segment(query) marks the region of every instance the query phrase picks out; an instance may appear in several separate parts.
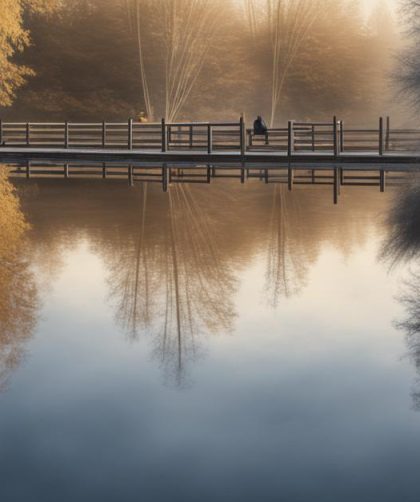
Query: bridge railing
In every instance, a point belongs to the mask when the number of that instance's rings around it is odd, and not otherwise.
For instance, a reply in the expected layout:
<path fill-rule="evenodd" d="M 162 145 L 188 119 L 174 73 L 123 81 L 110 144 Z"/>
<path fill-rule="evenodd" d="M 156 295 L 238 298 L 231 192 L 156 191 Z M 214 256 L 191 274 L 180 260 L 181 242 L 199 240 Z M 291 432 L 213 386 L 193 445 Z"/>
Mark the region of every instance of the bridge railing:
<path fill-rule="evenodd" d="M 291 121 L 291 136 L 289 139 L 289 128 L 269 128 L 265 134 L 255 134 L 253 129 L 247 129 L 248 145 L 248 150 L 264 150 L 285 151 L 291 150 L 292 152 L 319 151 L 332 151 L 334 148 L 334 122 L 317 122 L 309 123 L 297 122 Z M 337 122 L 338 127 L 341 122 Z"/>
<path fill-rule="evenodd" d="M 420 151 L 420 130 L 412 129 L 400 129 L 396 130 L 390 129 L 386 138 L 386 147 L 387 151 L 401 152 L 404 151 Z"/>
<path fill-rule="evenodd" d="M 67 122 L 61 123 L 16 123 L 0 122 L 0 146 L 59 148 L 103 148 L 157 150 L 161 151 L 176 150 L 202 150 L 210 153 L 219 150 L 236 150 L 241 149 L 243 122 L 228 122 L 224 123 L 208 122 L 185 122 L 166 124 L 163 120 L 159 123 L 138 123 L 130 120 L 126 123 L 110 122 L 84 123 Z"/>
<path fill-rule="evenodd" d="M 359 152 L 383 154 L 387 152 L 420 152 L 420 129 L 391 129 L 389 118 L 379 118 L 379 124 L 369 128 L 349 126 L 335 118 L 329 122 L 303 122 L 289 121 L 288 127 L 268 129 L 265 134 L 257 135 L 250 129 L 246 129 L 243 117 L 238 122 L 189 122 L 167 123 L 163 120 L 157 123 L 138 123 L 130 119 L 126 122 L 95 122 L 87 123 L 75 122 L 27 123 L 21 122 L 13 123 L 0 121 L 0 146 L 13 147 L 54 148 L 75 148 L 120 149 L 169 152 L 206 152 L 210 154 L 220 151 L 239 151 L 242 155 L 247 151 L 288 152 L 286 153 L 324 152 L 336 155 L 348 152 Z"/>
<path fill-rule="evenodd" d="M 185 122 L 183 123 L 177 123 L 165 124 L 167 148 L 167 150 L 182 150 L 205 151 L 209 153 L 216 151 L 239 150 L 241 146 L 241 122 L 220 123 L 216 122 L 205 122 L 199 123 L 195 122 Z"/>

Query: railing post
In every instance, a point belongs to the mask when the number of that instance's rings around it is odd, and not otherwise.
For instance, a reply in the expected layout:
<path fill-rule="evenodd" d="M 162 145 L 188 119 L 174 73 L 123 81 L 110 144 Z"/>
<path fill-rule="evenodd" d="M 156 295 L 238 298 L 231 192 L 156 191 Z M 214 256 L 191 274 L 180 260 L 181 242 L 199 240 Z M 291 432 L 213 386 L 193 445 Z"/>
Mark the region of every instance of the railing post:
<path fill-rule="evenodd" d="M 30 144 L 30 123 L 26 123 L 26 146 L 29 146 Z"/>
<path fill-rule="evenodd" d="M 102 123 L 102 147 L 105 148 L 106 146 L 106 123 L 104 120 Z"/>
<path fill-rule="evenodd" d="M 131 150 L 133 149 L 133 120 L 131 117 L 128 121 L 128 149 Z"/>
<path fill-rule="evenodd" d="M 379 120 L 379 152 L 378 152 L 381 157 L 383 154 L 383 136 L 384 138 L 383 131 L 383 117 L 380 117 Z"/>
<path fill-rule="evenodd" d="M 213 134 L 211 133 L 213 133 L 211 124 L 208 124 L 207 129 L 207 138 L 208 154 L 210 154 L 212 153 L 212 149 L 213 137 L 212 139 Z"/>
<path fill-rule="evenodd" d="M 338 158 L 338 138 L 337 134 L 338 130 L 337 125 L 337 118 L 335 115 L 333 118 L 333 151 L 335 159 L 337 156 Z"/>
<path fill-rule="evenodd" d="M 64 147 L 67 149 L 69 146 L 69 124 L 67 120 L 64 125 L 65 128 L 64 133 Z"/>
<path fill-rule="evenodd" d="M 3 146 L 4 141 L 3 136 L 3 122 L 0 118 L 0 146 Z"/>
<path fill-rule="evenodd" d="M 191 124 L 189 127 L 189 146 L 191 150 L 193 147 L 193 127 Z"/>
<path fill-rule="evenodd" d="M 293 121 L 289 121 L 288 124 L 288 153 L 289 161 L 291 157 L 294 150 L 294 136 Z"/>
<path fill-rule="evenodd" d="M 388 115 L 386 118 L 386 130 L 385 147 L 385 151 L 389 151 L 390 147 L 390 118 Z"/>
<path fill-rule="evenodd" d="M 315 126 L 316 125 L 312 124 L 312 128 L 311 132 L 312 136 L 312 151 L 315 152 Z"/>
<path fill-rule="evenodd" d="M 162 140 L 161 149 L 164 154 L 167 150 L 167 144 L 166 125 L 165 120 L 166 119 L 162 118 L 161 123 L 161 132 Z"/>
<path fill-rule="evenodd" d="M 64 178 L 67 179 L 69 178 L 69 165 L 70 164 L 66 163 L 64 165 Z"/>
<path fill-rule="evenodd" d="M 240 126 L 240 152 L 242 157 L 246 156 L 245 155 L 246 149 L 246 137 L 245 122 L 243 114 L 242 116 L 241 114 L 239 128 Z"/>
<path fill-rule="evenodd" d="M 340 122 L 340 130 L 339 128 L 340 134 L 340 153 L 343 153 L 344 151 L 344 124 L 342 120 Z"/>

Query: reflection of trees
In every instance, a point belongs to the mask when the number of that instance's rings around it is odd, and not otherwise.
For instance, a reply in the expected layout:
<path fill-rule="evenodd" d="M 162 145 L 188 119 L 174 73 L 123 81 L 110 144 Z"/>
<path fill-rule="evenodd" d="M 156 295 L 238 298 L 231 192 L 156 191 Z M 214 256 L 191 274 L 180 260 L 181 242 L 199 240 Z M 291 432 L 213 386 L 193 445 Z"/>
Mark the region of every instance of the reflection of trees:
<path fill-rule="evenodd" d="M 152 300 L 157 293 L 158 289 L 153 271 L 157 267 L 155 262 L 156 256 L 145 244 L 145 229 L 147 214 L 147 204 L 148 188 L 145 182 L 141 200 L 141 206 L 138 210 L 138 235 L 133 235 L 127 243 L 121 243 L 111 261 L 111 286 L 112 296 L 118 298 L 116 316 L 120 324 L 133 340 L 137 338 L 139 331 L 150 327 L 153 314 Z"/>
<path fill-rule="evenodd" d="M 412 259 L 418 255 L 420 248 L 420 180 L 417 176 L 412 179 L 410 184 L 401 189 L 396 196 L 394 203 L 387 220 L 389 229 L 388 236 L 384 243 L 381 254 L 382 258 L 394 264 L 406 260 Z"/>
<path fill-rule="evenodd" d="M 394 202 L 387 219 L 389 231 L 382 247 L 381 258 L 394 266 L 418 258 L 420 249 L 420 184 L 417 176 L 412 178 L 410 183 L 402 188 L 396 195 Z M 396 323 L 397 327 L 406 333 L 408 350 L 420 375 L 420 269 L 410 271 L 409 277 L 404 283 L 404 293 L 400 296 L 399 300 L 406 310 L 406 317 Z M 420 409 L 420 388 L 413 390 L 413 398 L 416 408 Z"/>
<path fill-rule="evenodd" d="M 117 301 L 117 319 L 132 338 L 137 338 L 142 329 L 153 333 L 155 355 L 170 374 L 174 374 L 179 384 L 182 378 L 186 362 L 199 356 L 199 335 L 230 330 L 234 316 L 232 297 L 234 290 L 234 283 L 228 259 L 219 250 L 218 241 L 209 217 L 190 188 L 178 183 L 172 187 L 168 197 L 168 205 L 164 220 L 160 223 L 161 233 L 156 240 L 150 239 L 146 231 L 148 217 L 147 188 L 145 184 L 142 196 L 137 239 L 132 239 L 129 253 L 125 252 L 114 256 L 111 275 L 112 295 Z"/>
<path fill-rule="evenodd" d="M 199 357 L 205 335 L 230 330 L 234 317 L 233 296 L 235 289 L 235 277 L 255 260 L 267 257 L 269 243 L 268 274 L 270 303 L 276 303 L 282 295 L 294 293 L 303 286 L 308 271 L 324 246 L 333 246 L 346 255 L 362 243 L 370 233 L 387 196 L 376 191 L 367 193 L 365 189 L 355 189 L 343 194 L 344 203 L 332 208 L 330 187 L 318 186 L 314 187 L 298 186 L 291 193 L 281 186 L 252 183 L 241 185 L 236 181 L 216 180 L 211 185 L 172 183 L 169 193 L 163 193 L 160 184 L 137 184 L 128 190 L 125 182 L 102 183 L 94 180 L 16 180 L 21 187 L 25 187 L 24 206 L 33 229 L 30 233 L 32 258 L 39 268 L 48 258 L 51 270 L 62 259 L 63 250 L 72 249 L 82 241 L 87 243 L 92 251 L 105 261 L 111 299 L 118 323 L 132 340 L 147 332 L 154 348 L 154 354 L 168 374 L 180 379 L 190 360 Z"/>
<path fill-rule="evenodd" d="M 397 327 L 406 333 L 408 349 L 411 357 L 414 363 L 420 378 L 420 270 L 415 271 L 411 271 L 409 279 L 405 281 L 405 291 L 400 300 L 406 310 L 406 317 L 397 323 Z M 412 395 L 416 409 L 420 409 L 420 380 L 418 386 L 414 389 Z"/>
<path fill-rule="evenodd" d="M 272 209 L 270 221 L 267 252 L 268 256 L 266 276 L 266 292 L 270 299 L 271 304 L 276 307 L 281 296 L 289 297 L 299 291 L 303 284 L 307 271 L 307 260 L 302 249 L 306 244 L 304 239 L 298 239 L 297 243 L 303 244 L 299 247 L 293 239 L 293 231 L 299 230 L 298 221 L 300 212 L 294 193 L 288 193 L 285 185 L 275 184 L 273 190 Z"/>
<path fill-rule="evenodd" d="M 7 180 L 5 173 L 0 173 L 0 203 L 1 207 L 0 216 L 0 349 L 0 386 L 4 386 L 11 371 L 18 366 L 22 358 L 24 343 L 30 338 L 36 321 L 37 295 L 33 277 L 24 253 L 24 245 L 25 233 L 28 227 L 13 188 Z"/>

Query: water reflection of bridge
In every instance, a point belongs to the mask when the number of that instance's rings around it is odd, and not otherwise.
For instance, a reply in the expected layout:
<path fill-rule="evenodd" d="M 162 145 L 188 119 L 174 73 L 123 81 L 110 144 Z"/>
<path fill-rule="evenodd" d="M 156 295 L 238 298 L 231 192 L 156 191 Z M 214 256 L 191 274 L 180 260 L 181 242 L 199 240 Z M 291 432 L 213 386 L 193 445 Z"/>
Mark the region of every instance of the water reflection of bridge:
<path fill-rule="evenodd" d="M 158 183 L 166 193 L 172 185 L 181 183 L 190 184 L 210 184 L 217 179 L 236 179 L 241 183 L 258 180 L 267 184 L 274 183 L 287 185 L 289 191 L 300 185 L 331 185 L 334 203 L 338 203 L 342 188 L 354 186 L 377 186 L 381 192 L 385 191 L 387 185 L 394 185 L 404 180 L 408 174 L 417 169 L 405 165 L 389 164 L 366 166 L 356 164 L 343 166 L 319 164 L 290 165 L 290 163 L 260 166 L 252 163 L 242 164 L 188 164 L 132 163 L 128 164 L 97 162 L 52 162 L 41 160 L 21 163 L 9 164 L 11 176 L 42 179 L 63 177 L 66 179 L 79 178 L 126 180 L 131 187 L 139 182 Z"/>

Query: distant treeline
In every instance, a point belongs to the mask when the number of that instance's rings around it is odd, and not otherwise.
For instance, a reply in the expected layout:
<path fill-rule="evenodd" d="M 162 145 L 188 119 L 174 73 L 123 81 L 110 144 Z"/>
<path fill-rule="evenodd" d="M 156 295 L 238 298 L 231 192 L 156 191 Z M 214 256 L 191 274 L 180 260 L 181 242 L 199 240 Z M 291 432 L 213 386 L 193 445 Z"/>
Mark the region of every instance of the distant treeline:
<path fill-rule="evenodd" d="M 393 19 L 384 2 L 380 2 L 369 20 L 364 19 L 356 2 L 347 0 L 296 0 L 288 10 L 280 6 L 289 4 L 278 0 L 239 3 L 233 0 L 202 0 L 202 11 L 194 10 L 190 0 L 67 0 L 48 14 L 23 10 L 23 22 L 30 34 L 31 45 L 9 59 L 19 67 L 31 68 L 36 73 L 23 75 L 16 88 L 12 106 L 0 108 L 0 117 L 7 120 L 124 120 L 143 111 L 157 118 L 165 115 L 177 118 L 237 118 L 239 113 L 273 115 L 273 124 L 290 117 L 304 119 L 330 117 L 334 114 L 352 120 L 369 119 L 383 113 L 393 113 L 390 104 L 393 63 L 398 41 Z M 204 10 L 211 5 L 213 10 L 211 28 Z M 275 89 L 279 95 L 277 106 L 273 108 Z"/>

